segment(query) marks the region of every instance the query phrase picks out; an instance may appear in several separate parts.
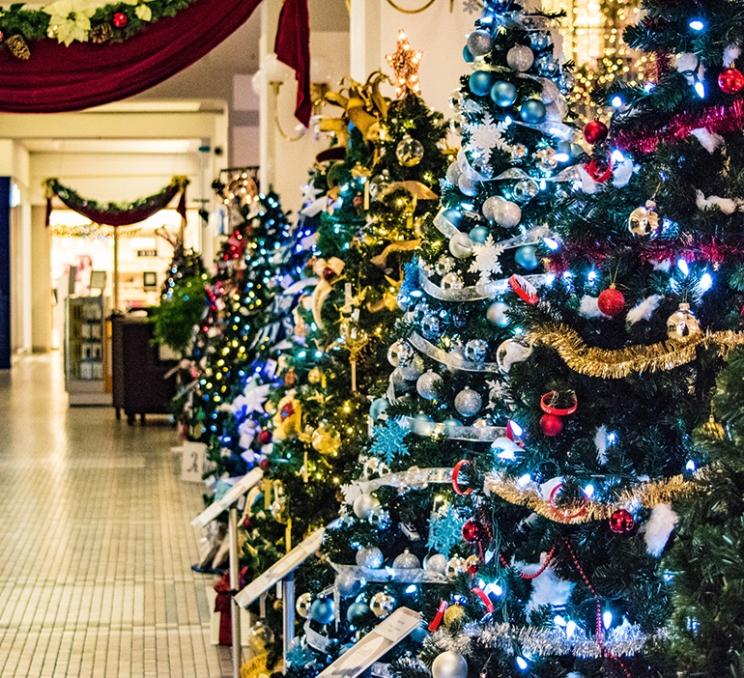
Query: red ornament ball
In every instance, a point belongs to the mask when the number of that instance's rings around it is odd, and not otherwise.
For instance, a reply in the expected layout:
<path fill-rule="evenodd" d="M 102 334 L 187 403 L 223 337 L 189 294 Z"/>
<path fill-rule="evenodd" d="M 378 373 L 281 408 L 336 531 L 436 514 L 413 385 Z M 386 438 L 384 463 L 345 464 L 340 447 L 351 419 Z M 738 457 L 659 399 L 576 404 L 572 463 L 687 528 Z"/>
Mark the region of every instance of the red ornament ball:
<path fill-rule="evenodd" d="M 604 290 L 598 296 L 597 304 L 600 311 L 607 316 L 613 317 L 621 313 L 625 307 L 625 299 L 623 294 L 613 286 Z"/>
<path fill-rule="evenodd" d="M 269 459 L 265 457 L 260 460 L 260 461 L 258 465 L 263 470 L 267 470 L 269 466 Z"/>
<path fill-rule="evenodd" d="M 611 516 L 609 520 L 609 527 L 612 532 L 618 534 L 626 534 L 633 530 L 635 523 L 633 516 L 625 509 L 617 509 Z"/>
<path fill-rule="evenodd" d="M 258 439 L 260 444 L 265 445 L 271 442 L 272 438 L 271 432 L 267 430 L 263 430 L 259 432 Z"/>
<path fill-rule="evenodd" d="M 718 84 L 722 92 L 732 95 L 737 93 L 744 89 L 744 74 L 736 68 L 726 68 L 719 73 L 718 80 Z"/>
<path fill-rule="evenodd" d="M 112 21 L 113 25 L 118 29 L 124 28 L 128 25 L 129 19 L 126 13 L 122 12 L 116 12 L 113 14 Z"/>
<path fill-rule="evenodd" d="M 607 136 L 608 132 L 608 128 L 603 122 L 596 120 L 592 120 L 585 125 L 583 129 L 584 137 L 588 143 L 593 145 L 604 140 Z"/>
<path fill-rule="evenodd" d="M 336 277 L 336 273 L 333 269 L 329 267 L 325 267 L 323 270 L 323 278 L 327 280 L 330 280 Z"/>
<path fill-rule="evenodd" d="M 464 540 L 469 543 L 474 543 L 479 541 L 483 538 L 484 530 L 482 525 L 477 521 L 473 519 L 469 519 L 463 524 L 462 531 L 462 535 Z"/>
<path fill-rule="evenodd" d="M 600 183 L 606 183 L 612 176 L 612 169 L 610 165 L 606 163 L 599 163 L 596 158 L 592 158 L 589 163 L 584 165 L 584 169 L 595 182 Z"/>
<path fill-rule="evenodd" d="M 544 435 L 548 437 L 554 437 L 560 434 L 564 427 L 564 423 L 562 418 L 556 415 L 550 414 L 543 414 L 540 419 L 539 422 L 540 427 Z"/>

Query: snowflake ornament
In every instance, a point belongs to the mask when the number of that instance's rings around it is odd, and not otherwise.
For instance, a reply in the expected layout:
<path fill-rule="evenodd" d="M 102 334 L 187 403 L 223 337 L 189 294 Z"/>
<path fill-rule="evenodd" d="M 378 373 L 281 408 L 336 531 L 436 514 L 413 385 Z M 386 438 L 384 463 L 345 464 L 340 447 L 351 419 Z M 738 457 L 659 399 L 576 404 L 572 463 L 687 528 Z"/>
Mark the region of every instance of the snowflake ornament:
<path fill-rule="evenodd" d="M 451 552 L 454 547 L 462 542 L 462 528 L 466 520 L 459 516 L 452 506 L 449 504 L 432 513 L 429 524 L 429 528 L 427 544 L 428 548 L 449 558 Z"/>
<path fill-rule="evenodd" d="M 485 409 L 489 410 L 494 410 L 498 404 L 506 400 L 508 392 L 505 384 L 494 379 L 492 380 L 487 380 L 486 383 L 489 387 L 489 402 Z"/>
<path fill-rule="evenodd" d="M 370 448 L 371 452 L 383 458 L 389 466 L 399 458 L 408 456 L 410 452 L 405 442 L 405 437 L 409 433 L 408 429 L 395 419 L 389 418 L 384 424 L 374 427 L 373 434 L 373 442 Z"/>
<path fill-rule="evenodd" d="M 470 272 L 479 273 L 479 283 L 484 284 L 489 282 L 496 276 L 502 272 L 502 267 L 499 258 L 505 249 L 500 243 L 496 243 L 490 234 L 483 243 L 475 243 L 473 246 L 473 260 L 469 269 Z"/>
<path fill-rule="evenodd" d="M 245 409 L 246 414 L 264 411 L 264 404 L 268 398 L 268 395 L 271 388 L 271 384 L 258 385 L 255 380 L 251 379 L 247 384 L 242 394 L 235 399 L 232 404 L 233 413 L 238 413 Z"/>
<path fill-rule="evenodd" d="M 467 149 L 473 151 L 476 155 L 489 158 L 493 149 L 497 148 L 505 153 L 511 155 L 511 145 L 504 138 L 504 133 L 508 125 L 504 122 L 495 122 L 491 114 L 487 111 L 483 116 L 482 121 L 470 121 L 464 124 L 464 129 L 468 135 Z"/>

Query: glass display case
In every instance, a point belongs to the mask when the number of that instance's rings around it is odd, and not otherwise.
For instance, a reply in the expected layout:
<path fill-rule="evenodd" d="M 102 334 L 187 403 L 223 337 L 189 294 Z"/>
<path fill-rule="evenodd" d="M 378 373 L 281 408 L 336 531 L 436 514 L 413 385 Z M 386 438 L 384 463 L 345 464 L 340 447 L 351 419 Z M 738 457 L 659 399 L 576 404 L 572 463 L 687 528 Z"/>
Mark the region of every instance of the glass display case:
<path fill-rule="evenodd" d="M 69 296 L 66 300 L 65 327 L 65 366 L 66 388 L 71 406 L 80 405 L 111 405 L 111 394 L 106 387 L 108 369 L 106 331 L 106 320 L 107 306 L 104 296 Z"/>

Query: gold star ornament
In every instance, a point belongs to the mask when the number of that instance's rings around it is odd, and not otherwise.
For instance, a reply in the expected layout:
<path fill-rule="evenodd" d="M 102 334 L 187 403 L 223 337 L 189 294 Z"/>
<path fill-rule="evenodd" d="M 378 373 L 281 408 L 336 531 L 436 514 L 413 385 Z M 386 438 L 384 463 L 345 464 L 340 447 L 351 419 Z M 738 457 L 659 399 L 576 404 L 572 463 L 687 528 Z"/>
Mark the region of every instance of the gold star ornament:
<path fill-rule="evenodd" d="M 421 90 L 418 71 L 420 67 L 422 56 L 422 51 L 413 49 L 410 44 L 406 32 L 401 29 L 398 33 L 395 51 L 391 54 L 386 55 L 386 61 L 394 73 L 394 82 L 396 89 L 396 95 L 399 98 L 409 92 L 420 96 Z"/>

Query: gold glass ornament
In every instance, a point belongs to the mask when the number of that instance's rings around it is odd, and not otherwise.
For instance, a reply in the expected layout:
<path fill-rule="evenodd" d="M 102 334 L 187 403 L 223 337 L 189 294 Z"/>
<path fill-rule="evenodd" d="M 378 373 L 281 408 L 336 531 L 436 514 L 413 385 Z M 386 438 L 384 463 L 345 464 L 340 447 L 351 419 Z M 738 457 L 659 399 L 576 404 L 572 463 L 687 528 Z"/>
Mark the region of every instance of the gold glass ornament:
<path fill-rule="evenodd" d="M 400 165 L 404 167 L 413 167 L 419 164 L 423 158 L 424 154 L 424 147 L 421 142 L 407 134 L 406 134 L 396 146 L 396 157 Z"/>
<path fill-rule="evenodd" d="M 312 434 L 311 443 L 314 449 L 324 455 L 335 455 L 341 447 L 341 439 L 339 433 L 331 426 L 326 422 L 321 422 Z"/>
<path fill-rule="evenodd" d="M 444 614 L 444 622 L 447 627 L 460 623 L 465 617 L 465 609 L 461 606 L 456 604 L 454 605 L 450 605 L 446 610 Z"/>
<path fill-rule="evenodd" d="M 371 597 L 369 605 L 370 609 L 376 617 L 381 619 L 386 617 L 393 612 L 396 606 L 396 601 L 394 597 L 383 591 L 381 591 L 376 593 Z"/>
<path fill-rule="evenodd" d="M 703 426 L 703 429 L 706 435 L 711 438 L 717 440 L 723 440 L 725 436 L 725 430 L 721 423 L 716 420 L 713 414 L 710 414 L 708 419 Z"/>
<path fill-rule="evenodd" d="M 295 608 L 297 615 L 306 620 L 309 617 L 311 604 L 312 606 L 313 598 L 311 592 L 305 592 L 297 597 Z"/>
<path fill-rule="evenodd" d="M 635 235 L 640 236 L 648 236 L 654 234 L 658 229 L 660 224 L 659 220 L 659 216 L 656 210 L 656 202 L 649 200 L 644 205 L 633 210 L 629 216 L 628 223 L 629 231 Z"/>
<path fill-rule="evenodd" d="M 311 384 L 316 384 L 320 382 L 322 377 L 322 373 L 320 369 L 314 366 L 308 373 L 308 382 Z"/>
<path fill-rule="evenodd" d="M 446 577 L 451 580 L 455 579 L 464 572 L 466 568 L 464 559 L 456 556 L 448 559 L 445 571 Z"/>
<path fill-rule="evenodd" d="M 691 311 L 689 303 L 680 303 L 677 311 L 670 315 L 667 321 L 667 334 L 669 339 L 683 343 L 687 342 L 693 337 L 701 333 L 699 322 Z"/>

